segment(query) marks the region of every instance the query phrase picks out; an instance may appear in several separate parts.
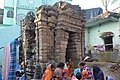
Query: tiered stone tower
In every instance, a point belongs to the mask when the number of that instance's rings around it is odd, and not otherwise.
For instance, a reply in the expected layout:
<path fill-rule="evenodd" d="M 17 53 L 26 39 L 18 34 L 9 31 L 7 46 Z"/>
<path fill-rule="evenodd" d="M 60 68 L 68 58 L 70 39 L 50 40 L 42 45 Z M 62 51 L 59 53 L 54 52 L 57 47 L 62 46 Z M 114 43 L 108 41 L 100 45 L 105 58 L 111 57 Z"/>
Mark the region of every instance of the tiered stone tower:
<path fill-rule="evenodd" d="M 34 57 L 33 57 L 36 63 L 37 64 L 41 64 L 39 65 L 44 66 L 49 60 L 53 60 L 56 62 L 61 62 L 59 61 L 66 62 L 68 58 L 68 57 L 72 57 L 76 65 L 78 62 L 78 61 L 82 60 L 82 56 L 84 52 L 84 32 L 84 16 L 82 11 L 80 7 L 76 5 L 72 5 L 68 3 L 64 2 L 59 2 L 52 6 L 44 5 L 39 7 L 36 12 L 35 20 L 34 21 L 35 27 L 35 36 L 36 45 L 35 43 L 36 48 L 35 48 L 36 53 L 32 56 L 36 56 Z M 32 46 L 31 48 L 30 46 L 28 50 L 32 50 Z M 27 27 L 28 24 L 23 25 Z M 34 33 L 34 32 L 31 31 L 30 34 Z M 32 54 L 28 52 L 27 52 L 27 54 Z M 27 39 L 27 34 L 26 37 Z"/>

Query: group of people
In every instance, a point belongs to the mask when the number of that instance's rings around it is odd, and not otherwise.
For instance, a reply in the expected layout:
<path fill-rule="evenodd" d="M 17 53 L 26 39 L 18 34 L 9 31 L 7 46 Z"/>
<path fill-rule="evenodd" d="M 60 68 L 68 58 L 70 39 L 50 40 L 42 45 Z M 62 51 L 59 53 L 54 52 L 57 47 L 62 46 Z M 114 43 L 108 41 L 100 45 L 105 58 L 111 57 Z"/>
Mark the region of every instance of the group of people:
<path fill-rule="evenodd" d="M 71 59 L 70 58 L 69 62 L 65 63 L 61 62 L 58 64 L 56 68 L 55 67 L 53 64 L 49 64 L 46 69 L 42 77 L 42 80 L 104 80 L 104 74 L 100 68 L 98 66 L 94 65 L 92 70 L 87 66 L 86 66 L 85 62 L 81 62 L 79 63 L 77 68 L 74 68 L 74 65 Z M 112 80 L 114 79 L 106 78 L 108 80 Z"/>

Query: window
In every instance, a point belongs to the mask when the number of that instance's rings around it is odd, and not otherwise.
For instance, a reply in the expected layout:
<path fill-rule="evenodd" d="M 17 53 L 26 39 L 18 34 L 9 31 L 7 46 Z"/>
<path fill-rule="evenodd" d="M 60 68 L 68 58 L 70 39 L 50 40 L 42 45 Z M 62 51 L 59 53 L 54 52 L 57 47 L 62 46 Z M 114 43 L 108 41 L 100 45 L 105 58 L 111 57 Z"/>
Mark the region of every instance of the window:
<path fill-rule="evenodd" d="M 113 36 L 113 32 L 103 32 L 100 37 L 104 40 L 105 49 L 106 51 L 110 51 L 113 50 L 113 38 L 112 40 Z"/>
<path fill-rule="evenodd" d="M 27 16 L 31 16 L 29 15 L 35 16 L 34 12 L 31 11 L 27 13 Z"/>
<path fill-rule="evenodd" d="M 13 18 L 14 15 L 13 10 L 12 12 L 11 10 L 7 12 L 7 17 L 9 18 Z"/>
<path fill-rule="evenodd" d="M 0 9 L 0 24 L 3 24 L 3 20 L 4 10 L 2 9 Z"/>
<path fill-rule="evenodd" d="M 106 51 L 113 50 L 113 44 L 112 37 L 114 36 L 108 36 L 110 37 L 105 37 L 104 39 L 105 49 Z"/>

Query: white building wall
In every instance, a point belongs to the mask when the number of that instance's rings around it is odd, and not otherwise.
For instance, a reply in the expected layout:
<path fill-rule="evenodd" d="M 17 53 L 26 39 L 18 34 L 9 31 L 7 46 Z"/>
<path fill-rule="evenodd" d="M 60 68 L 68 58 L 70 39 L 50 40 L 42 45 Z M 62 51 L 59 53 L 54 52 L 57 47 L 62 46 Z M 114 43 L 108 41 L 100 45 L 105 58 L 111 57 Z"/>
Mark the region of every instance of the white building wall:
<path fill-rule="evenodd" d="M 100 39 L 100 34 L 104 32 L 113 32 L 114 33 L 113 40 L 113 45 L 118 44 L 120 45 L 120 36 L 119 38 L 120 32 L 120 24 L 119 26 L 120 23 L 118 22 L 108 22 L 110 23 L 105 23 L 99 26 L 99 25 L 92 27 L 90 27 L 89 32 L 89 33 L 85 35 L 87 36 L 86 39 L 87 39 L 86 42 L 88 40 L 88 44 L 86 43 L 86 45 L 91 45 L 90 44 L 93 46 L 99 45 L 103 45 L 104 43 L 103 39 L 101 37 Z"/>
<path fill-rule="evenodd" d="M 89 43 L 89 28 L 86 28 L 85 31 L 85 45 L 86 47 Z"/>

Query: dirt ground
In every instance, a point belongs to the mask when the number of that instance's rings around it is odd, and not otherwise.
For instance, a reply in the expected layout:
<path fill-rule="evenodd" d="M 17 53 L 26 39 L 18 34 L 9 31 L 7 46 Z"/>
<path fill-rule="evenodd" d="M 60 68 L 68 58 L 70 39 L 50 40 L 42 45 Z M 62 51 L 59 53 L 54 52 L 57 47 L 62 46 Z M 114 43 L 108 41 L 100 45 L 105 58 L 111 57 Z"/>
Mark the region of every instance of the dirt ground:
<path fill-rule="evenodd" d="M 96 65 L 100 67 L 104 74 L 105 79 L 106 77 L 107 76 L 111 76 L 115 79 L 113 80 L 120 80 L 120 63 L 116 63 L 104 62 L 87 62 L 87 67 L 88 65 L 91 69 L 93 65 Z"/>

